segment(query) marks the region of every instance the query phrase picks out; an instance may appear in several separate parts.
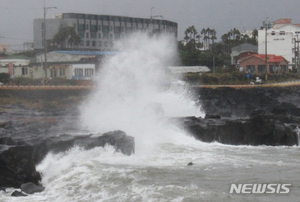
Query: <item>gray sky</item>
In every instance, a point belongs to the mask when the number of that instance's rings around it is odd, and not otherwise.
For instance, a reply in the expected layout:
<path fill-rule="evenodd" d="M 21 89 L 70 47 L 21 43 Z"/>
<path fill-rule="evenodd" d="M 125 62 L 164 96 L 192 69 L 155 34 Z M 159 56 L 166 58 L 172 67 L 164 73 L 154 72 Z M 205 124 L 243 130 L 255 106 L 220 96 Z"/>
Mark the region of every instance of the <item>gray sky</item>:
<path fill-rule="evenodd" d="M 248 30 L 259 29 L 266 17 L 273 21 L 282 18 L 291 18 L 293 23 L 300 24 L 300 17 L 299 12 L 300 4 L 300 0 L 204 0 L 45 0 L 47 6 L 54 6 L 58 8 L 47 12 L 47 18 L 51 18 L 56 13 L 73 12 L 95 14 L 120 15 L 124 16 L 150 18 L 150 10 L 153 6 L 152 15 L 162 15 L 164 19 L 174 21 L 178 23 L 178 30 L 179 40 L 183 39 L 185 29 L 193 24 L 198 31 L 208 27 L 217 31 L 218 42 L 222 35 L 231 29 L 236 28 L 240 30 L 244 29 Z M 17 49 L 22 46 L 23 42 L 33 42 L 33 19 L 43 17 L 43 12 L 44 0 L 0 0 L 0 43 L 7 43 L 10 49 Z"/>

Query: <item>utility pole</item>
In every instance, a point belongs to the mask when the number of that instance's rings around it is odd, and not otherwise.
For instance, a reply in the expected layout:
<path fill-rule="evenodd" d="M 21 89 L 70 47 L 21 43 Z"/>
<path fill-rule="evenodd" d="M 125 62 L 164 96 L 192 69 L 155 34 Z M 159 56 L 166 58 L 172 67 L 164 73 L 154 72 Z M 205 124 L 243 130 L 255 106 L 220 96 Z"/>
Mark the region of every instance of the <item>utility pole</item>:
<path fill-rule="evenodd" d="M 215 75 L 215 57 L 213 55 L 213 75 Z"/>
<path fill-rule="evenodd" d="M 45 78 L 47 78 L 47 45 L 46 30 L 46 14 L 47 10 L 54 8 L 52 9 L 57 9 L 57 7 L 45 7 L 45 0 L 44 1 L 44 9 L 43 7 L 44 11 L 44 58 L 45 56 L 44 64 L 45 74 Z"/>
<path fill-rule="evenodd" d="M 265 21 L 265 61 L 266 71 L 268 74 L 268 66 L 267 68 L 268 63 L 267 58 L 268 60 L 267 53 L 267 36 L 268 22 L 267 23 L 268 16 Z"/>

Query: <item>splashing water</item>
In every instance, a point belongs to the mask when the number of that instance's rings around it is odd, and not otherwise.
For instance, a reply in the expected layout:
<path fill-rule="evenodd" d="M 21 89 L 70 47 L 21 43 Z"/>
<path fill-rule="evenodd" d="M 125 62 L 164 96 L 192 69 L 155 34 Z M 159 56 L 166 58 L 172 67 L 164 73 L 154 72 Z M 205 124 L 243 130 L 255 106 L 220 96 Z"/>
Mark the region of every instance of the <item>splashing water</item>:
<path fill-rule="evenodd" d="M 169 79 L 165 69 L 172 64 L 176 56 L 176 49 L 174 40 L 167 37 L 151 38 L 142 34 L 135 34 L 129 38 L 118 43 L 117 47 L 120 53 L 106 60 L 96 79 L 98 83 L 97 89 L 81 107 L 81 123 L 91 131 L 104 132 L 115 130 L 124 130 L 127 134 L 136 137 L 136 146 L 145 149 L 145 145 L 151 146 L 158 142 L 170 141 L 171 136 L 176 142 L 175 133 L 182 133 L 167 123 L 165 117 L 184 116 L 204 116 L 195 105 L 195 103 L 188 98 L 188 94 L 184 91 L 163 90 L 164 85 Z"/>

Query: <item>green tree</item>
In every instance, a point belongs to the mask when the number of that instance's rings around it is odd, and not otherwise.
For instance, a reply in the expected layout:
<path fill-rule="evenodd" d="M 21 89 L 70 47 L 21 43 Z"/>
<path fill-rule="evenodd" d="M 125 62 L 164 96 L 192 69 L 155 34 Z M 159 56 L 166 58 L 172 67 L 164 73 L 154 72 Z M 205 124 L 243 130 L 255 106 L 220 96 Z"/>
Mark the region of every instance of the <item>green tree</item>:
<path fill-rule="evenodd" d="M 74 27 L 68 26 L 60 26 L 59 29 L 58 33 L 55 34 L 52 40 L 53 46 L 57 48 L 63 49 L 68 48 L 75 48 L 79 45 L 81 40 L 79 36 L 76 32 Z"/>

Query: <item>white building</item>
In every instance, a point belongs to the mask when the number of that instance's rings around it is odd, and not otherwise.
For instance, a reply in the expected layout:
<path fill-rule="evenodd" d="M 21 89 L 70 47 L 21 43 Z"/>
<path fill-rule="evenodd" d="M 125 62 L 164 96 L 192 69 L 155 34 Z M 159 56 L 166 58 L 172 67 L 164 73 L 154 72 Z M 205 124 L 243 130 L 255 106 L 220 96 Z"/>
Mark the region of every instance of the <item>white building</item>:
<path fill-rule="evenodd" d="M 290 19 L 280 19 L 273 22 L 273 27 L 269 29 L 267 29 L 267 54 L 271 54 L 280 55 L 287 59 L 290 63 L 290 68 L 295 65 L 295 50 L 297 47 L 295 41 L 299 40 L 297 39 L 300 34 L 300 24 L 292 24 L 292 20 Z M 266 34 L 266 30 L 262 30 L 258 30 L 258 53 L 261 54 L 265 54 L 266 41 L 265 38 Z"/>
<path fill-rule="evenodd" d="M 112 50 L 114 41 L 121 39 L 133 32 L 138 31 L 146 32 L 150 31 L 154 34 L 166 34 L 174 36 L 177 40 L 178 23 L 162 19 L 146 18 L 139 18 L 123 16 L 104 15 L 100 15 L 77 13 L 64 13 L 60 14 L 56 14 L 54 18 L 46 19 L 46 27 L 45 26 L 43 18 L 35 19 L 33 20 L 34 46 L 35 51 L 44 49 L 45 35 L 47 40 L 51 40 L 58 31 L 60 26 L 72 26 L 81 39 L 81 43 L 79 44 L 78 48 L 82 50 Z M 45 34 L 45 27 L 47 32 Z"/>

